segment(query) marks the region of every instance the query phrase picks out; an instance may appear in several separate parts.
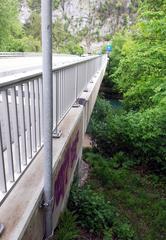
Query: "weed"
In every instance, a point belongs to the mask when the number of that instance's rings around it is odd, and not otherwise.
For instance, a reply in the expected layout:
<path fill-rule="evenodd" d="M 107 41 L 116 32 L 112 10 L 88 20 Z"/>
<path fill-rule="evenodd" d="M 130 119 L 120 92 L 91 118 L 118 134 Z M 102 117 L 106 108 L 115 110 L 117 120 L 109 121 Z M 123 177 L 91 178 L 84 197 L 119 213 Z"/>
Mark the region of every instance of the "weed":
<path fill-rule="evenodd" d="M 76 239 L 79 235 L 79 232 L 76 223 L 77 217 L 73 213 L 68 210 L 66 210 L 62 215 L 60 219 L 60 223 L 59 224 L 55 234 L 55 240 L 72 240 Z"/>

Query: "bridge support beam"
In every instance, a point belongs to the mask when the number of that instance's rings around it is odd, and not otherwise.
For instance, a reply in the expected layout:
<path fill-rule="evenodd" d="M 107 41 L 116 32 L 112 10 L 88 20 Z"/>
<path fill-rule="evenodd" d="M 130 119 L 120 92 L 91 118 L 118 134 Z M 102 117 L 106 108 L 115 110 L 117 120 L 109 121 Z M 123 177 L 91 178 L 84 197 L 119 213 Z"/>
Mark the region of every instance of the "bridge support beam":
<path fill-rule="evenodd" d="M 41 0 L 42 18 L 42 43 L 43 65 L 43 89 L 44 89 L 43 93 L 44 123 L 44 161 L 44 201 L 43 205 L 45 210 L 45 239 L 49 239 L 52 235 L 53 231 L 52 222 L 52 204 L 53 200 L 52 179 L 52 138 L 53 116 L 52 117 L 53 110 L 53 96 L 52 91 L 53 87 L 52 76 L 52 0 Z"/>

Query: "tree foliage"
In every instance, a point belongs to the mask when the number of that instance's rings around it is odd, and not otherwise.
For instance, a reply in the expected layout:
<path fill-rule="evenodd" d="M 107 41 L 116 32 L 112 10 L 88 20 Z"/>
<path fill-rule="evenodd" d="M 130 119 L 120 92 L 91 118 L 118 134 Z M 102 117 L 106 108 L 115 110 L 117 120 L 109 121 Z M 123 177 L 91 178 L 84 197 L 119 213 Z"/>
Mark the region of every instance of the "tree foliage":
<path fill-rule="evenodd" d="M 67 26 L 63 24 L 61 20 L 59 19 L 57 19 L 53 25 L 53 48 L 55 52 L 60 53 L 67 53 L 80 55 L 83 54 L 83 48 L 80 46 L 79 41 L 77 38 L 70 34 L 71 33 L 67 30 Z"/>
<path fill-rule="evenodd" d="M 31 35 L 26 34 L 19 20 L 19 1 L 11 0 L 4 1 L 0 0 L 0 51 L 22 51 L 20 52 L 27 51 L 37 51 L 40 49 L 40 45 L 38 39 L 36 39 Z"/>
<path fill-rule="evenodd" d="M 158 103 L 163 99 L 166 85 L 165 82 L 166 68 L 166 64 L 164 60 L 166 57 L 166 51 L 165 47 L 166 41 L 166 18 L 165 14 L 166 8 L 165 1 L 158 1 L 157 0 L 158 4 L 152 4 L 151 1 L 147 1 L 147 4 L 143 4 L 140 11 L 141 13 L 138 20 L 137 24 L 132 28 L 132 34 L 130 33 L 127 34 L 126 40 L 121 48 L 120 54 L 117 54 L 116 58 L 112 57 L 116 67 L 113 77 L 114 82 L 118 85 L 119 89 L 124 93 L 124 101 L 126 104 L 126 108 L 130 107 L 134 110 L 144 109 L 151 106 L 156 106 L 156 100 Z M 115 61 L 119 56 L 120 62 L 115 62 Z M 116 43 L 115 46 L 116 49 Z"/>
<path fill-rule="evenodd" d="M 101 100 L 98 101 L 91 124 L 91 130 L 94 141 L 102 153 L 113 156 L 115 153 L 122 152 L 133 158 L 135 164 L 147 165 L 145 166 L 156 171 L 166 171 L 166 83 L 166 33 L 166 0 L 154 1 L 148 0 L 143 2 L 140 8 L 137 23 L 128 30 L 124 32 L 116 34 L 113 39 L 113 50 L 109 66 L 109 70 L 107 74 L 107 80 L 114 83 L 118 89 L 123 95 L 123 101 L 124 111 L 115 112 L 111 109 L 102 108 L 103 105 L 109 106 Z M 100 112 L 98 119 L 95 116 Z"/>
<path fill-rule="evenodd" d="M 13 44 L 13 40 L 15 39 L 19 39 L 19 38 L 21 34 L 21 27 L 18 18 L 18 10 L 17 12 L 18 6 L 18 1 L 10 0 L 8 0 L 4 1 L 0 0 L 0 51 L 4 51 L 2 50 L 8 51 L 9 48 L 10 50 L 11 45 L 16 45 L 15 40 Z"/>

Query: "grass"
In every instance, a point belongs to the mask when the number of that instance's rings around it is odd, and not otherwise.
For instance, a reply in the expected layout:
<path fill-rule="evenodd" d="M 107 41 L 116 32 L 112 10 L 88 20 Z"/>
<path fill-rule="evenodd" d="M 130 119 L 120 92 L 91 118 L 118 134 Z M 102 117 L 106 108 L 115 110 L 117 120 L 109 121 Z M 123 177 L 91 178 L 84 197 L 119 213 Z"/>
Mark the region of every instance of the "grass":
<path fill-rule="evenodd" d="M 89 181 L 95 191 L 103 193 L 108 199 L 115 208 L 119 211 L 121 215 L 127 218 L 132 225 L 136 233 L 137 239 L 144 240 L 166 240 L 166 188 L 164 182 L 161 182 L 156 176 L 142 175 L 137 171 L 132 169 L 122 168 L 115 169 L 112 165 L 110 159 L 106 159 L 99 155 L 89 151 L 84 154 L 84 158 L 91 166 L 91 175 Z"/>
<path fill-rule="evenodd" d="M 90 172 L 89 177 L 85 185 L 81 188 L 75 185 L 72 188 L 68 205 L 68 210 L 61 216 L 60 223 L 55 233 L 55 239 L 58 240 L 126 240 L 166 240 L 166 190 L 165 181 L 156 175 L 144 174 L 136 169 L 119 166 L 111 159 L 107 159 L 99 154 L 93 152 L 93 150 L 89 150 L 83 153 L 85 161 L 89 163 L 90 167 Z"/>

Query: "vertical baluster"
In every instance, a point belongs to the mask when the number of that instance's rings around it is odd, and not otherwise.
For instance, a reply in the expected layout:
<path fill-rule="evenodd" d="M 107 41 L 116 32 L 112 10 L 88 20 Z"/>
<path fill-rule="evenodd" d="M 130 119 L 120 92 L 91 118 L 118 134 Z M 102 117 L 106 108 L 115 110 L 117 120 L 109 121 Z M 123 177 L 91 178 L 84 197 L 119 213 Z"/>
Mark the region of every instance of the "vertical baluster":
<path fill-rule="evenodd" d="M 8 95 L 7 90 L 3 90 L 2 93 L 2 99 L 4 110 L 4 117 L 5 131 L 5 135 L 7 151 L 8 167 L 9 176 L 9 180 L 12 182 L 14 182 L 14 167 L 13 160 L 12 143 L 11 134 L 10 119 L 9 110 Z"/>
<path fill-rule="evenodd" d="M 78 96 L 78 64 L 76 64 L 75 67 L 75 98 L 77 102 Z"/>
<path fill-rule="evenodd" d="M 85 62 L 86 67 L 86 71 L 85 78 L 86 85 L 88 85 L 88 81 L 89 83 L 90 79 L 88 79 L 88 61 Z"/>
<path fill-rule="evenodd" d="M 72 83 L 71 72 L 71 68 L 68 68 L 68 72 L 67 85 L 68 93 L 70 93 L 66 95 L 68 96 L 67 103 L 68 103 L 67 106 L 67 111 L 65 112 L 67 112 L 71 105 L 71 98 L 72 90 L 71 92 L 72 88 Z M 66 92 L 67 94 L 67 91 Z"/>
<path fill-rule="evenodd" d="M 24 90 L 25 98 L 25 107 L 26 119 L 26 123 L 27 139 L 27 148 L 28 158 L 32 158 L 32 144 L 31 129 L 31 122 L 30 118 L 31 120 L 30 111 L 30 98 L 29 87 L 29 83 L 25 83 L 24 85 L 25 91 Z"/>
<path fill-rule="evenodd" d="M 72 83 L 71 82 L 71 77 L 70 68 L 67 68 L 67 81 L 66 79 L 67 85 L 66 93 L 67 99 L 67 107 L 66 112 L 67 112 L 70 105 L 70 98 L 71 92 L 71 88 L 70 88 Z"/>
<path fill-rule="evenodd" d="M 32 79 L 30 82 L 30 103 L 31 103 L 30 105 L 31 109 L 30 107 L 31 111 L 31 124 L 32 140 L 32 146 L 33 152 L 36 152 L 37 151 L 36 136 L 36 120 L 35 105 L 35 99 L 34 86 L 34 82 Z"/>
<path fill-rule="evenodd" d="M 56 78 L 57 72 L 53 72 L 53 129 L 56 128 L 56 123 L 57 121 L 56 116 L 57 118 L 56 114 L 56 110 L 57 106 L 56 105 Z"/>
<path fill-rule="evenodd" d="M 73 92 L 74 88 L 74 79 L 73 72 L 73 68 L 71 68 L 70 71 L 70 77 L 69 86 L 71 86 L 71 88 L 70 92 L 71 90 L 70 102 L 70 106 L 73 105 L 73 98 L 75 93 Z M 71 85 L 70 84 L 71 81 Z"/>
<path fill-rule="evenodd" d="M 78 94 L 80 97 L 80 88 L 82 88 L 82 72 L 81 63 L 79 63 L 78 66 Z"/>
<path fill-rule="evenodd" d="M 73 93 L 72 97 L 73 103 L 74 104 L 76 100 L 76 79 L 75 70 L 75 66 L 73 66 L 72 70 L 72 74 L 73 88 Z"/>
<path fill-rule="evenodd" d="M 19 137 L 19 133 L 18 116 L 17 104 L 16 93 L 16 89 L 17 88 L 13 87 L 11 89 L 11 97 L 12 111 L 13 115 L 12 113 L 13 130 L 14 134 L 13 133 L 14 137 L 14 140 L 15 154 L 16 171 L 19 173 L 21 173 L 21 163 L 20 148 Z"/>
<path fill-rule="evenodd" d="M 41 139 L 40 124 L 40 111 L 39 96 L 39 81 L 38 79 L 34 81 L 35 91 L 35 101 L 36 117 L 36 127 L 37 143 L 38 147 L 41 147 Z"/>
<path fill-rule="evenodd" d="M 65 99 L 65 113 L 63 114 L 66 114 L 68 102 L 68 94 L 67 96 L 68 88 L 68 81 L 67 83 L 68 77 L 68 70 L 66 67 L 65 72 L 65 97 L 64 95 Z"/>
<path fill-rule="evenodd" d="M 82 79 L 82 63 L 80 63 L 79 66 L 78 80 L 79 82 L 79 96 L 81 91 L 81 90 L 83 86 Z"/>
<path fill-rule="evenodd" d="M 4 193 L 7 192 L 6 179 L 5 171 L 4 158 L 3 152 L 2 139 L 1 124 L 0 122 L 0 191 Z"/>
<path fill-rule="evenodd" d="M 59 77 L 58 77 L 57 81 L 58 80 L 57 84 L 58 84 L 57 88 L 58 86 L 58 91 L 57 95 L 58 105 L 57 103 L 58 107 L 58 124 L 60 120 L 60 112 L 61 98 L 61 76 L 59 71 L 58 73 Z"/>
<path fill-rule="evenodd" d="M 56 86 L 56 134 L 58 132 L 58 128 L 59 114 L 59 75 L 60 75 L 59 71 L 57 72 L 56 73 L 56 78 L 55 76 Z"/>
<path fill-rule="evenodd" d="M 43 82 L 42 78 L 39 78 L 39 93 L 40 97 L 39 95 L 40 101 L 40 120 L 41 134 L 41 143 L 43 143 Z"/>
<path fill-rule="evenodd" d="M 61 88 L 62 86 L 61 93 L 61 118 L 63 117 L 63 113 L 64 109 L 63 111 L 64 107 L 64 98 L 63 100 L 64 92 L 64 79 L 63 68 L 61 71 Z"/>
<path fill-rule="evenodd" d="M 26 141 L 26 137 L 25 120 L 25 114 L 24 103 L 24 99 L 23 94 L 24 94 L 23 90 L 23 86 L 21 85 L 19 85 L 18 88 L 19 105 L 20 115 L 20 122 L 21 138 L 21 145 L 22 161 L 23 165 L 27 165 L 27 158 Z"/>
<path fill-rule="evenodd" d="M 80 83 L 79 79 L 80 81 L 79 77 L 80 69 L 80 65 L 78 62 L 77 67 L 77 100 L 79 98 L 80 94 L 79 95 L 80 89 L 79 91 L 80 87 Z"/>
<path fill-rule="evenodd" d="M 82 63 L 79 63 L 79 71 L 78 75 L 79 89 L 79 94 L 80 96 L 80 92 L 82 88 Z"/>
<path fill-rule="evenodd" d="M 68 102 L 67 98 L 68 99 L 67 91 L 68 93 L 68 86 L 67 85 L 68 81 L 67 83 L 68 77 L 68 72 L 66 67 L 65 72 L 65 113 L 63 114 L 67 114 L 66 113 Z"/>
<path fill-rule="evenodd" d="M 82 63 L 82 77 L 83 85 L 83 89 L 80 90 L 84 90 L 86 91 L 87 90 L 86 77 L 85 78 L 86 70 L 86 64 L 84 63 Z M 81 91 L 81 92 L 82 92 L 83 91 Z"/>
<path fill-rule="evenodd" d="M 63 92 L 62 87 L 63 87 L 62 82 L 62 72 L 60 69 L 60 120 L 62 117 L 62 108 L 63 110 L 62 105 L 62 95 L 63 93 L 62 90 Z"/>
<path fill-rule="evenodd" d="M 63 116 L 65 114 L 66 110 L 66 79 L 67 79 L 66 75 L 66 71 L 67 71 L 65 67 L 64 72 L 64 111 Z"/>

